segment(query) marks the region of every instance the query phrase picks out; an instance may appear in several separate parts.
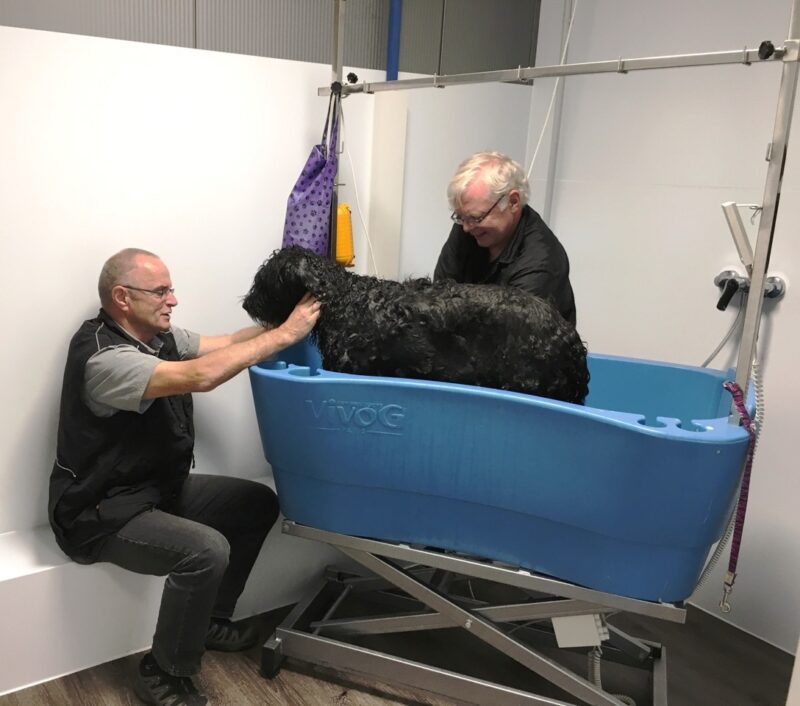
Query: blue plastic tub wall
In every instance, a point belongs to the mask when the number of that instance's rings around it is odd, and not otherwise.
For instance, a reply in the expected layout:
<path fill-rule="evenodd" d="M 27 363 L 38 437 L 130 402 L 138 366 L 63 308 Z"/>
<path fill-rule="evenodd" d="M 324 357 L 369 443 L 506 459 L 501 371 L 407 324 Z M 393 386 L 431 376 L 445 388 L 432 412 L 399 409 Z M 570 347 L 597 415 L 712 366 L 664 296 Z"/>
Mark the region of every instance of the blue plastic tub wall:
<path fill-rule="evenodd" d="M 723 372 L 607 356 L 590 355 L 591 391 L 585 407 L 532 396 L 455 384 L 338 374 L 319 369 L 318 353 L 301 348 L 289 354 L 310 367 L 274 362 L 251 367 L 250 374 L 263 449 L 273 469 L 283 513 L 299 523 L 340 533 L 442 548 L 506 562 L 602 591 L 650 600 L 678 602 L 692 594 L 711 545 L 719 539 L 734 501 L 748 440 L 745 430 L 727 423 L 730 396 L 721 385 L 729 376 Z"/>

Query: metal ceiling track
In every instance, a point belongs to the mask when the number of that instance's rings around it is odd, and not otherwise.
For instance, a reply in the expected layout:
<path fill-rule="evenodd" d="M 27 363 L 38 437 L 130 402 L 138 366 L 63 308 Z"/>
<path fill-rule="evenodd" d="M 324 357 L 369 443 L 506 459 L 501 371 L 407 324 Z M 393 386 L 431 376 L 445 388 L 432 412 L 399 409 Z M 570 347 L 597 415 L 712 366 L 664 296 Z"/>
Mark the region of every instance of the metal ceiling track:
<path fill-rule="evenodd" d="M 622 74 L 645 70 L 736 64 L 748 65 L 781 61 L 797 61 L 798 51 L 798 41 L 787 40 L 785 47 L 777 48 L 767 57 L 760 57 L 758 48 L 702 53 L 671 55 L 653 57 L 623 58 L 593 62 L 585 62 L 498 70 L 458 74 L 446 74 L 382 82 L 363 82 L 342 86 L 342 94 L 361 93 L 373 94 L 379 92 L 432 87 L 441 88 L 451 85 L 464 85 L 482 83 L 502 82 L 531 84 L 537 78 L 611 73 Z M 318 87 L 318 96 L 328 96 L 331 87 Z"/>

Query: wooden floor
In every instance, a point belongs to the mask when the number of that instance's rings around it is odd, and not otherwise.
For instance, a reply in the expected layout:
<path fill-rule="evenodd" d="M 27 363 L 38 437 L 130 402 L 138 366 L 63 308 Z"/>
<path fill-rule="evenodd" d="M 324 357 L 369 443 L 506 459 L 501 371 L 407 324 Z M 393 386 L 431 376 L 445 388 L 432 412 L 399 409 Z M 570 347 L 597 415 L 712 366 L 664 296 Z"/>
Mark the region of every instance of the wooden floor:
<path fill-rule="evenodd" d="M 274 679 L 268 680 L 259 674 L 261 645 L 246 652 L 238 653 L 207 652 L 203 658 L 202 673 L 196 683 L 209 698 L 209 706 L 394 706 L 413 704 L 440 706 L 451 703 L 408 690 L 385 687 L 396 697 L 390 697 L 365 684 L 360 687 L 311 675 L 302 665 L 287 664 Z M 0 697 L 0 706 L 140 706 L 141 702 L 135 694 L 131 685 L 141 655 L 133 655 L 55 680 Z M 281 610 L 260 617 L 263 636 L 268 637 L 287 611 Z"/>
<path fill-rule="evenodd" d="M 735 629 L 712 616 L 690 607 L 685 625 L 628 615 L 613 616 L 609 622 L 632 635 L 661 643 L 667 647 L 669 706 L 784 706 L 793 663 L 791 656 Z M 378 684 L 359 684 L 288 661 L 275 679 L 266 680 L 259 673 L 260 649 L 260 645 L 245 653 L 206 653 L 200 684 L 214 706 L 386 706 L 416 704 L 443 706 L 453 702 L 410 689 L 397 689 Z M 18 692 L 0 698 L 0 706 L 132 706 L 140 703 L 129 686 L 139 658 L 131 656 Z M 508 659 L 489 650 L 462 631 L 441 630 L 424 633 L 405 633 L 399 650 L 455 670 L 470 664 L 472 673 L 479 664 L 478 675 L 538 693 L 529 673 Z M 284 610 L 259 617 L 266 638 L 283 617 Z M 626 692 L 637 699 L 637 706 L 649 706 L 648 695 Z M 371 637 L 373 648 L 389 637 Z M 571 701 L 562 694 L 549 693 L 551 697 Z"/>

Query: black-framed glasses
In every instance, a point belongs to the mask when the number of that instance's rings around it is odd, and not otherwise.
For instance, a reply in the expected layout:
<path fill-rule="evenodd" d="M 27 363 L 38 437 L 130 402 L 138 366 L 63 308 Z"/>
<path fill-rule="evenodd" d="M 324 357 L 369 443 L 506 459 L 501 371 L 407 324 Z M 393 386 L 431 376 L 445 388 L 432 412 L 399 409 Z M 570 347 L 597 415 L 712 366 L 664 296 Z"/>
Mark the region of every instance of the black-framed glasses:
<path fill-rule="evenodd" d="M 486 212 L 479 216 L 459 216 L 454 210 L 451 214 L 450 217 L 452 221 L 459 225 L 465 225 L 474 226 L 479 224 L 489 216 L 494 209 L 507 194 L 502 194 Z"/>
<path fill-rule="evenodd" d="M 148 289 L 122 284 L 125 288 L 150 294 L 162 300 L 167 298 L 170 294 L 174 294 L 175 290 L 173 287 L 164 286 L 153 289 Z"/>

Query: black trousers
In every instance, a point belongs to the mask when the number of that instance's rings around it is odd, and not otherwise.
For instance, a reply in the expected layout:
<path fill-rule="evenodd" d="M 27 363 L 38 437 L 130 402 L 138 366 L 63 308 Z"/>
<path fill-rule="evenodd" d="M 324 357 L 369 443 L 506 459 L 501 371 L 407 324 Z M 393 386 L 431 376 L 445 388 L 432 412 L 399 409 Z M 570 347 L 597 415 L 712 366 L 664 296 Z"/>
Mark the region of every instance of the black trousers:
<path fill-rule="evenodd" d="M 199 672 L 206 634 L 211 617 L 227 618 L 231 617 L 263 542 L 278 516 L 278 500 L 271 488 L 252 481 L 222 476 L 190 474 L 174 504 L 137 515 L 105 542 L 98 559 L 141 574 L 167 576 L 152 646 L 153 656 L 161 668 L 175 676 L 190 676 Z"/>

